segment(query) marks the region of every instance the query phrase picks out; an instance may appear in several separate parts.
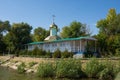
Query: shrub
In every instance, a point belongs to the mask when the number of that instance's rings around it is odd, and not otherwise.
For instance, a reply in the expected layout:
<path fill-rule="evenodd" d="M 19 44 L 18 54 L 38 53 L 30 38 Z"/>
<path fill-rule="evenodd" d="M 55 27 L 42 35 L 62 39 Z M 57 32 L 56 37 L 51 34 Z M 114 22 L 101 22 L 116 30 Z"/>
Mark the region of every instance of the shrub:
<path fill-rule="evenodd" d="M 54 70 L 52 64 L 53 63 L 40 63 L 37 70 L 37 73 L 39 77 L 50 77 L 54 76 Z"/>
<path fill-rule="evenodd" d="M 20 50 L 16 49 L 15 54 L 16 57 L 19 57 L 19 54 Z"/>
<path fill-rule="evenodd" d="M 88 62 L 86 64 L 85 70 L 84 70 L 87 76 L 90 77 L 97 77 L 97 74 L 104 69 L 104 66 L 101 64 L 99 62 L 96 58 L 93 58 Z"/>
<path fill-rule="evenodd" d="M 53 58 L 61 58 L 61 52 L 58 48 L 53 54 Z"/>
<path fill-rule="evenodd" d="M 100 72 L 99 72 L 98 76 L 99 74 L 99 79 L 105 79 L 112 80 L 114 77 L 115 76 L 114 71 L 115 66 L 109 61 L 102 63 L 104 65 L 104 69 Z"/>
<path fill-rule="evenodd" d="M 66 60 L 62 60 L 58 62 L 57 61 L 56 68 L 56 77 L 61 78 L 65 77 L 70 78 L 77 78 L 81 76 L 82 74 L 81 65 L 80 61 L 78 64 L 78 62 L 74 60 L 70 60 L 64 61 Z"/>
<path fill-rule="evenodd" d="M 32 56 L 32 54 L 33 56 L 32 51 L 28 51 L 27 54 L 28 56 Z"/>
<path fill-rule="evenodd" d="M 45 55 L 47 58 L 51 58 L 52 57 L 52 53 L 49 51 L 45 53 L 47 54 Z"/>
<path fill-rule="evenodd" d="M 32 52 L 32 55 L 35 56 L 37 56 L 40 52 L 39 48 L 37 47 L 36 46 Z"/>
<path fill-rule="evenodd" d="M 106 80 L 104 79 L 111 80 L 112 79 L 111 72 L 109 69 L 110 68 L 106 68 L 100 72 L 99 79 Z"/>
<path fill-rule="evenodd" d="M 73 57 L 73 53 L 72 52 L 68 52 L 68 50 L 65 50 L 65 51 L 61 53 L 61 57 L 64 58 L 66 58 Z"/>
<path fill-rule="evenodd" d="M 23 62 L 18 66 L 17 71 L 18 69 L 18 73 L 24 73 L 25 72 L 25 68 L 26 66 L 24 62 Z"/>
<path fill-rule="evenodd" d="M 93 57 L 93 52 L 89 51 L 85 52 L 84 51 L 84 56 L 85 58 L 89 58 Z"/>
<path fill-rule="evenodd" d="M 110 79 L 108 80 L 113 80 L 120 71 L 120 64 L 118 63 L 114 63 L 116 64 L 109 62 L 111 61 L 107 61 L 101 64 L 103 64 L 104 65 L 104 69 L 99 73 L 99 79 L 106 79 L 104 80 L 108 79 L 106 80 Z"/>
<path fill-rule="evenodd" d="M 20 50 L 19 54 L 23 56 L 27 55 L 27 50 Z"/>
<path fill-rule="evenodd" d="M 31 67 L 35 65 L 36 64 L 38 63 L 36 62 L 29 62 L 29 67 Z"/>
<path fill-rule="evenodd" d="M 114 55 L 119 57 L 120 55 L 120 48 L 118 48 L 114 51 L 117 53 Z"/>

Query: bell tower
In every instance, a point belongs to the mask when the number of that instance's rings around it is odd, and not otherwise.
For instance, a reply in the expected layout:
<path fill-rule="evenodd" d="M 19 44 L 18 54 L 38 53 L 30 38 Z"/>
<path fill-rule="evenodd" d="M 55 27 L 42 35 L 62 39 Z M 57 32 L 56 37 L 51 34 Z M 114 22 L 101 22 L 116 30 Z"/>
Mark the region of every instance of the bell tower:
<path fill-rule="evenodd" d="M 57 36 L 58 28 L 56 24 L 54 22 L 55 15 L 51 16 L 53 17 L 53 22 L 50 26 L 50 36 Z"/>
<path fill-rule="evenodd" d="M 53 16 L 53 21 L 51 25 L 50 24 L 50 29 L 49 29 L 50 31 L 50 35 L 46 38 L 43 40 L 48 41 L 52 41 L 61 39 L 57 34 L 58 30 L 58 26 L 54 23 L 54 20 L 55 16 L 53 14 L 52 18 Z"/>

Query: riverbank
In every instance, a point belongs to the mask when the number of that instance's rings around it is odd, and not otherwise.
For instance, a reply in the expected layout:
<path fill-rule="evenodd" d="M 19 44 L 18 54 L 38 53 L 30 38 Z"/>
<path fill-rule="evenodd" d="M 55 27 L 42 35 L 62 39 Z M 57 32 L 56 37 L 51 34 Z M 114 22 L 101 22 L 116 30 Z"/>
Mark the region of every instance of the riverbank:
<path fill-rule="evenodd" d="M 11 57 L 9 56 L 0 56 L 0 62 L 2 63 L 1 66 L 6 67 L 13 68 L 11 69 L 17 70 L 18 66 L 22 63 L 25 63 L 26 67 L 25 66 L 26 73 L 35 72 L 37 71 L 37 68 L 40 63 L 49 61 L 50 62 L 54 62 L 55 60 L 55 59 L 41 58 L 36 58 L 32 57 L 34 58 L 28 57 L 15 57 L 11 59 L 8 61 L 7 60 Z M 30 67 L 30 63 L 37 63 L 35 64 L 31 66 Z"/>
<path fill-rule="evenodd" d="M 77 78 L 83 77 L 87 78 L 85 77 L 94 78 L 103 78 L 107 76 L 109 78 L 113 77 L 117 74 L 115 72 L 120 68 L 119 64 L 120 60 L 120 58 L 111 58 L 113 59 L 107 58 L 108 59 L 104 58 L 101 59 L 100 57 L 99 59 L 97 58 L 92 60 L 88 58 L 80 59 L 72 59 L 74 58 L 68 59 L 69 58 L 64 59 L 48 58 L 42 58 L 20 57 L 15 57 L 10 59 L 10 57 L 8 56 L 0 56 L 0 62 L 2 63 L 1 66 L 6 67 L 12 68 L 13 69 L 18 70 L 19 67 L 20 71 L 19 69 L 20 73 L 22 71 L 26 73 L 38 73 L 39 76 L 44 77 L 48 76 L 49 77 L 53 76 L 55 77 L 62 78 L 60 77 Z M 25 70 L 20 70 L 23 69 Z M 96 74 L 99 73 L 101 74 Z M 72 69 L 72 73 L 71 71 Z M 110 76 L 109 74 L 110 72 Z"/>
<path fill-rule="evenodd" d="M 34 72 L 38 71 L 37 70 L 37 68 L 40 63 L 47 62 L 53 63 L 57 61 L 61 60 L 61 58 L 42 58 L 28 57 L 17 57 L 11 58 L 11 60 L 10 57 L 12 56 L 0 56 L 0 62 L 2 63 L 3 62 L 5 63 L 1 64 L 2 65 L 0 66 L 6 67 L 13 68 L 11 69 L 17 70 L 18 66 L 22 63 L 25 63 L 26 67 L 25 69 L 27 73 Z M 120 58 L 100 58 L 97 60 L 102 61 L 106 61 L 106 60 L 110 61 L 114 63 L 118 62 L 120 59 Z M 81 62 L 83 67 L 84 66 L 86 65 L 85 62 L 86 64 L 89 60 L 89 58 L 82 58 L 78 60 L 82 61 Z M 30 66 L 30 63 L 36 63 L 32 66 Z M 68 58 L 67 58 L 63 60 L 68 60 Z M 9 61 L 5 61 L 8 60 L 9 58 L 10 60 Z"/>

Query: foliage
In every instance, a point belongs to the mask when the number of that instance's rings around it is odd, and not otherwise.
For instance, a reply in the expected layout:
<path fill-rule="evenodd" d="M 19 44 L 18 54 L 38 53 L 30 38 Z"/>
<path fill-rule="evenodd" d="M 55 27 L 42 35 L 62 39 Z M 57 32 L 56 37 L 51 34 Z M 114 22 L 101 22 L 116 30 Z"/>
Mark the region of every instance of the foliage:
<path fill-rule="evenodd" d="M 91 42 L 87 41 L 87 44 L 85 48 L 86 50 L 83 55 L 84 55 L 85 58 L 90 58 L 94 56 L 95 51 L 95 41 L 89 41 Z M 95 56 L 96 58 L 97 56 L 98 55 Z"/>
<path fill-rule="evenodd" d="M 38 63 L 35 62 L 29 62 L 28 65 L 29 63 L 29 67 L 31 67 L 35 65 L 36 64 Z"/>
<path fill-rule="evenodd" d="M 97 77 L 97 75 L 102 69 L 103 71 L 104 66 L 98 62 L 99 61 L 95 58 L 93 58 L 88 62 L 86 64 L 85 70 L 84 70 L 87 76 L 90 77 Z"/>
<path fill-rule="evenodd" d="M 52 63 L 40 63 L 38 67 L 37 72 L 38 76 L 43 77 L 50 77 L 54 76 L 54 69 Z"/>
<path fill-rule="evenodd" d="M 41 27 L 37 27 L 39 28 L 34 29 L 33 40 L 34 41 L 44 41 L 45 38 L 49 35 L 49 31 L 46 30 Z"/>
<path fill-rule="evenodd" d="M 0 34 L 4 32 L 9 31 L 9 30 L 11 26 L 9 22 L 10 21 L 1 21 L 0 19 Z"/>
<path fill-rule="evenodd" d="M 92 77 L 99 78 L 101 80 L 107 80 L 105 79 L 113 80 L 118 73 L 120 72 L 120 67 L 118 62 L 116 66 L 116 62 L 115 64 L 109 61 L 108 60 L 99 62 L 96 58 L 92 58 L 87 64 L 86 62 L 86 66 L 84 70 L 83 71 L 85 72 L 88 77 Z"/>
<path fill-rule="evenodd" d="M 45 56 L 48 58 L 52 58 L 52 53 L 49 51 L 47 51 Z"/>
<path fill-rule="evenodd" d="M 26 23 L 22 23 L 24 22 L 20 23 L 16 23 L 12 24 L 11 29 L 10 27 L 9 33 L 7 33 L 4 39 L 8 47 L 7 48 L 10 52 L 14 52 L 16 50 L 20 50 L 25 48 L 24 44 L 28 44 L 27 43 L 31 42 L 30 31 L 31 33 L 32 27 Z"/>
<path fill-rule="evenodd" d="M 108 80 L 113 80 L 120 71 L 120 60 L 117 64 L 115 61 L 115 63 L 108 60 L 104 61 L 106 60 L 98 61 L 98 59 L 96 58 L 91 58 L 89 62 L 85 63 L 86 65 L 84 66 L 81 62 L 81 60 L 77 59 L 60 59 L 53 63 L 54 62 L 44 62 L 40 63 L 37 69 L 37 75 L 40 77 L 49 77 L 64 78 L 71 78 L 73 79 L 83 77 L 87 77 L 85 76 L 95 78 L 102 80 L 105 80 L 110 79 Z M 23 62 L 22 64 L 17 67 L 19 67 L 18 70 L 19 68 L 19 73 L 21 73 L 25 72 L 25 65 Z M 29 65 L 29 67 L 31 67 L 37 63 L 35 62 L 30 62 Z"/>
<path fill-rule="evenodd" d="M 18 73 L 24 73 L 25 72 L 25 68 L 26 66 L 24 62 L 23 62 L 18 66 L 17 71 L 18 69 Z"/>
<path fill-rule="evenodd" d="M 95 37 L 98 39 L 98 43 L 97 46 L 99 50 L 102 55 L 107 55 L 111 54 L 111 53 L 115 55 L 116 51 L 116 49 L 120 47 L 119 44 L 120 46 L 120 36 L 119 38 L 120 34 L 120 14 L 116 14 L 116 13 L 115 9 L 111 8 L 113 9 L 110 9 L 108 13 L 106 18 L 98 21 L 97 24 L 98 29 L 99 27 L 99 34 Z"/>
<path fill-rule="evenodd" d="M 72 21 L 74 22 L 70 22 L 72 23 L 68 26 L 66 26 L 62 28 L 61 37 L 66 38 L 71 38 L 83 36 L 90 35 L 90 34 L 87 29 L 86 25 L 76 21 Z"/>
<path fill-rule="evenodd" d="M 115 52 L 117 53 L 114 55 L 119 56 L 120 56 L 120 48 L 117 48 Z"/>
<path fill-rule="evenodd" d="M 32 56 L 41 57 L 46 55 L 46 51 L 43 50 L 38 48 L 39 47 L 35 47 L 33 51 L 32 52 Z"/>
<path fill-rule="evenodd" d="M 55 58 L 61 58 L 61 52 L 58 48 L 53 54 L 52 57 Z"/>
<path fill-rule="evenodd" d="M 19 55 L 23 56 L 27 56 L 29 51 L 27 49 L 25 50 L 21 50 L 19 51 Z"/>
<path fill-rule="evenodd" d="M 68 52 L 68 50 L 65 50 L 65 51 L 61 53 L 61 57 L 63 58 L 67 58 L 71 57 L 72 58 L 73 57 L 73 53 L 72 52 Z"/>
<path fill-rule="evenodd" d="M 112 65 L 114 64 L 109 61 L 107 61 L 102 63 L 104 67 L 102 71 L 100 71 L 98 75 L 99 77 L 99 79 L 104 79 L 105 80 L 106 79 L 113 80 L 113 78 L 117 75 L 118 71 L 118 67 L 117 69 L 116 65 Z"/>
<path fill-rule="evenodd" d="M 76 61 L 77 60 L 66 60 L 68 61 L 64 60 L 60 60 L 62 61 L 57 62 L 56 67 L 56 77 L 63 78 L 63 77 L 72 78 L 77 78 L 81 76 L 83 74 L 81 68 L 81 63 Z"/>
<path fill-rule="evenodd" d="M 89 58 L 93 57 L 93 52 L 89 51 L 85 52 L 84 53 L 84 58 Z"/>
<path fill-rule="evenodd" d="M 0 53 L 7 51 L 6 50 L 7 45 L 6 44 L 4 40 L 4 36 L 6 33 L 7 32 L 8 32 L 11 26 L 9 22 L 10 21 L 1 21 L 0 19 Z"/>
<path fill-rule="evenodd" d="M 35 56 L 43 53 L 42 52 L 37 46 L 33 49 L 32 54 L 34 56 Z"/>

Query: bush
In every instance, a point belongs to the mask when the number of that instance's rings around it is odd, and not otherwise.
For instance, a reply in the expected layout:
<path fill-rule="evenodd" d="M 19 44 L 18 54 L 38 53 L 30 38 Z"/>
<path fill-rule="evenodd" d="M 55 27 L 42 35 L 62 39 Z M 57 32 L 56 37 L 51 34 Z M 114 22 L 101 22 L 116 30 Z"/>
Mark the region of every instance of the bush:
<path fill-rule="evenodd" d="M 39 77 L 50 77 L 54 76 L 54 70 L 52 64 L 53 63 L 40 63 L 37 70 L 37 73 Z"/>
<path fill-rule="evenodd" d="M 61 52 L 58 48 L 53 54 L 53 58 L 61 58 Z"/>
<path fill-rule="evenodd" d="M 45 56 L 48 58 L 52 58 L 52 54 L 49 50 L 48 53 L 47 51 Z"/>
<path fill-rule="evenodd" d="M 19 54 L 23 56 L 27 55 L 27 52 L 29 51 L 25 50 L 20 50 Z"/>
<path fill-rule="evenodd" d="M 65 51 L 61 53 L 62 58 L 67 58 L 71 57 L 72 58 L 73 57 L 73 53 L 72 52 L 68 52 L 68 50 L 65 50 Z"/>
<path fill-rule="evenodd" d="M 81 64 L 81 63 L 74 60 L 70 60 L 64 61 L 66 60 L 62 60 L 58 62 L 57 61 L 56 68 L 56 77 L 61 78 L 65 77 L 70 78 L 78 78 L 82 75 Z"/>
<path fill-rule="evenodd" d="M 86 74 L 88 77 L 92 77 L 99 78 L 101 80 L 101 79 L 104 80 L 113 80 L 117 74 L 120 70 L 120 68 L 118 64 L 117 66 L 115 62 L 115 64 L 113 64 L 109 61 L 108 60 L 105 62 L 100 62 L 95 58 L 93 58 L 87 63 L 86 64 L 85 70 L 84 70 Z"/>
<path fill-rule="evenodd" d="M 114 51 L 116 52 L 115 56 L 119 57 L 120 55 L 120 48 L 118 48 Z"/>
<path fill-rule="evenodd" d="M 117 66 L 116 63 L 114 64 L 109 61 L 107 61 L 103 63 L 104 67 L 104 68 L 99 74 L 99 79 L 105 79 L 103 80 L 108 79 L 106 80 L 110 79 L 108 80 L 113 80 L 120 71 L 120 67 L 119 62 Z"/>
<path fill-rule="evenodd" d="M 32 51 L 28 51 L 27 54 L 28 56 L 32 56 L 32 54 L 33 56 Z"/>
<path fill-rule="evenodd" d="M 101 64 L 99 62 L 96 58 L 92 58 L 89 62 L 86 63 L 85 72 L 88 77 L 97 77 L 98 73 L 104 69 L 104 66 Z"/>
<path fill-rule="evenodd" d="M 16 57 L 19 57 L 19 54 L 20 50 L 16 49 L 15 53 L 14 51 Z"/>
<path fill-rule="evenodd" d="M 25 63 L 22 62 L 18 67 L 18 69 L 17 67 L 18 73 L 24 73 L 25 71 L 25 67 L 26 67 Z"/>
<path fill-rule="evenodd" d="M 100 72 L 99 79 L 105 80 L 106 78 L 108 80 L 112 80 L 113 76 L 112 78 L 111 71 L 108 69 L 110 68 L 106 68 Z"/>
<path fill-rule="evenodd" d="M 38 63 L 36 62 L 29 62 L 29 67 L 31 67 L 35 65 L 36 64 Z"/>
<path fill-rule="evenodd" d="M 85 52 L 84 51 L 84 56 L 85 58 L 89 58 L 93 57 L 93 52 L 89 51 Z"/>
<path fill-rule="evenodd" d="M 40 51 L 38 47 L 35 47 L 33 51 L 32 50 L 32 55 L 34 56 L 38 56 L 36 55 L 40 54 Z"/>
<path fill-rule="evenodd" d="M 114 79 L 114 71 L 113 64 L 109 61 L 101 63 L 104 65 L 104 69 L 100 72 L 99 72 L 98 76 L 99 74 L 99 79 L 107 79 L 112 80 L 113 77 Z M 114 67 L 115 67 L 115 66 L 114 65 Z"/>

